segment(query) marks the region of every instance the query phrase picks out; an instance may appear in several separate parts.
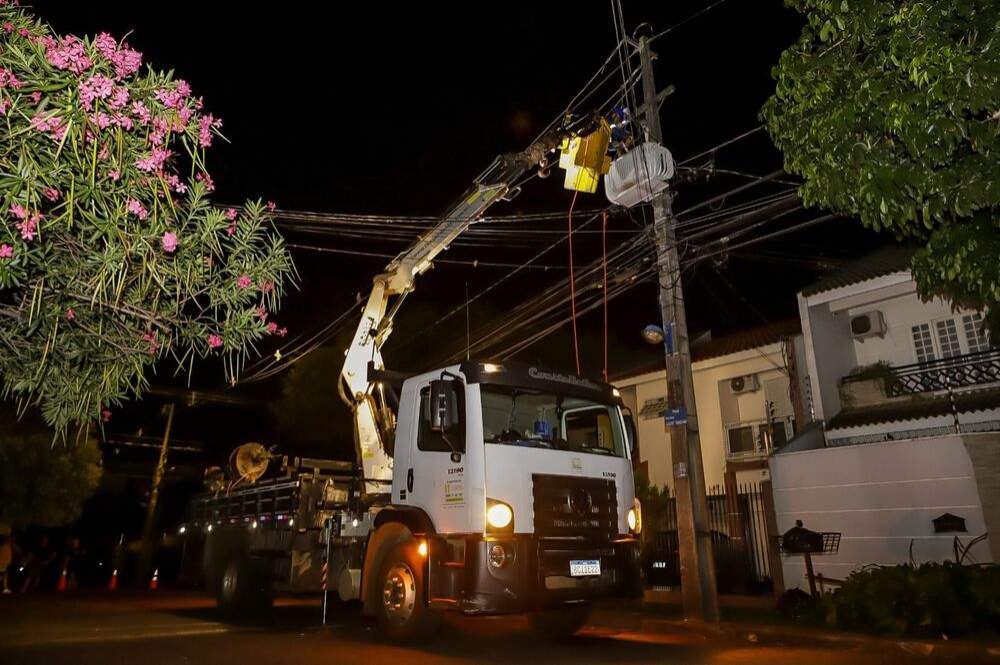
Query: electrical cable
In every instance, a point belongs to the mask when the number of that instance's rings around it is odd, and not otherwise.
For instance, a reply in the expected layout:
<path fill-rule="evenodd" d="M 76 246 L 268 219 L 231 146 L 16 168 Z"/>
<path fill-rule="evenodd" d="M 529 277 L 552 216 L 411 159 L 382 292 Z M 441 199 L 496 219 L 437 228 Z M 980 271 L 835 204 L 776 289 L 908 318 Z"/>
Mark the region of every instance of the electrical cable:
<path fill-rule="evenodd" d="M 569 278 L 571 294 L 571 309 L 573 333 L 574 352 L 577 374 L 581 374 L 576 316 L 576 298 L 574 268 L 573 253 L 573 229 L 572 225 L 573 209 L 577 199 L 578 191 L 575 190 L 569 207 L 568 217 L 568 230 L 567 234 L 568 240 L 569 272 Z"/>
<path fill-rule="evenodd" d="M 709 5 L 689 16 L 677 23 L 650 37 L 649 41 L 654 41 L 668 34 L 717 7 L 725 3 L 728 0 L 715 0 L 717 1 Z"/>

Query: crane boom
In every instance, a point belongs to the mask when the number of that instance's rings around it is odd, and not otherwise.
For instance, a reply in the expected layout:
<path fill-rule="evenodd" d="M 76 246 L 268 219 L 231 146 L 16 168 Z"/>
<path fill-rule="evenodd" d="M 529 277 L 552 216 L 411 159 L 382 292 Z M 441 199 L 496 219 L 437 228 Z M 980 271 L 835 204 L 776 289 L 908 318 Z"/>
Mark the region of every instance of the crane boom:
<path fill-rule="evenodd" d="M 386 402 L 383 386 L 375 384 L 368 376 L 369 362 L 377 371 L 385 368 L 380 350 L 391 333 L 393 320 L 407 294 L 414 290 L 416 277 L 432 267 L 433 260 L 498 200 L 511 198 L 518 193 L 515 184 L 529 169 L 541 164 L 548 154 L 557 148 L 567 132 L 561 129 L 546 133 L 524 151 L 498 157 L 449 210 L 435 226 L 392 260 L 383 272 L 374 278 L 373 286 L 350 346 L 347 350 L 339 384 L 340 398 L 353 410 L 355 429 L 355 452 L 364 474 L 364 493 L 371 494 L 387 493 L 392 477 L 391 433 L 394 427 L 394 415 Z"/>

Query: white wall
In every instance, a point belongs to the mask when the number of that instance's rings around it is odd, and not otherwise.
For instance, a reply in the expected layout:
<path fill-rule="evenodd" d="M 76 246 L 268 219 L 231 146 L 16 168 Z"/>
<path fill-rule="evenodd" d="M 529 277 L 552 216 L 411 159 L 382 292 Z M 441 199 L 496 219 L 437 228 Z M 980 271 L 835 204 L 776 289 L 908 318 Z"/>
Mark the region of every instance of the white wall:
<path fill-rule="evenodd" d="M 965 543 L 986 531 L 980 500 L 970 458 L 960 437 L 952 436 L 907 441 L 861 445 L 779 454 L 769 458 L 779 533 L 785 532 L 799 519 L 811 530 L 843 532 L 839 555 L 814 557 L 816 571 L 837 579 L 844 579 L 850 572 L 868 564 L 898 564 L 908 562 L 911 541 L 916 562 L 953 560 L 953 534 L 935 534 L 931 520 L 947 512 L 966 518 L 968 534 L 957 534 Z M 784 558 L 785 586 L 807 588 L 802 557 Z M 992 561 L 988 543 L 983 542 L 971 551 L 977 562 Z"/>
<path fill-rule="evenodd" d="M 816 419 L 828 419 L 840 411 L 839 380 L 858 364 L 851 341 L 848 315 L 844 312 L 832 313 L 827 303 L 811 305 L 800 297 L 800 314 L 806 339 L 806 354 Z"/>

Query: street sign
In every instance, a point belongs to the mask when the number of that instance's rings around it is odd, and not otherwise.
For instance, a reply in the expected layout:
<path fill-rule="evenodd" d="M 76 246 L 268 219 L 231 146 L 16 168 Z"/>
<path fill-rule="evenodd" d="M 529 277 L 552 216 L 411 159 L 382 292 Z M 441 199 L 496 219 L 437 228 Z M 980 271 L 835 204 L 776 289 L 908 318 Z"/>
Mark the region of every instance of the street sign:
<path fill-rule="evenodd" d="M 664 413 L 664 418 L 667 425 L 673 426 L 687 424 L 687 419 L 686 410 L 683 406 L 678 408 L 667 409 Z"/>

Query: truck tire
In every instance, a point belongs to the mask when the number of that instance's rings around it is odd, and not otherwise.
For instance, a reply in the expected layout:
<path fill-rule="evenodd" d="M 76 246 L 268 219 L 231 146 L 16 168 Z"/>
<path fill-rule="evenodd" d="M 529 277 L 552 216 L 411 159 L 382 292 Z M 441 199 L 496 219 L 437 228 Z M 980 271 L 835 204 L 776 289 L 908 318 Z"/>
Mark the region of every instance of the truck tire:
<path fill-rule="evenodd" d="M 269 580 L 263 570 L 263 566 L 257 565 L 250 559 L 241 556 L 231 558 L 223 570 L 217 587 L 217 607 L 221 614 L 229 618 L 237 618 L 263 612 L 269 609 L 273 603 L 273 594 Z"/>
<path fill-rule="evenodd" d="M 426 600 L 425 559 L 419 554 L 417 541 L 412 539 L 395 545 L 384 558 L 374 590 L 379 597 L 375 613 L 380 630 L 390 641 L 405 642 L 428 639 L 436 633 L 440 626 L 441 618 L 440 613 L 428 607 Z"/>
<path fill-rule="evenodd" d="M 586 623 L 589 617 L 590 606 L 586 604 L 580 604 L 563 607 L 556 610 L 548 610 L 530 613 L 528 617 L 530 624 L 534 630 L 551 639 L 560 640 L 569 638 L 580 630 Z"/>

